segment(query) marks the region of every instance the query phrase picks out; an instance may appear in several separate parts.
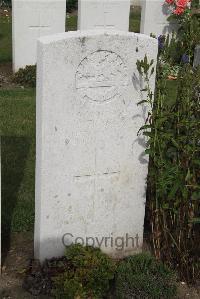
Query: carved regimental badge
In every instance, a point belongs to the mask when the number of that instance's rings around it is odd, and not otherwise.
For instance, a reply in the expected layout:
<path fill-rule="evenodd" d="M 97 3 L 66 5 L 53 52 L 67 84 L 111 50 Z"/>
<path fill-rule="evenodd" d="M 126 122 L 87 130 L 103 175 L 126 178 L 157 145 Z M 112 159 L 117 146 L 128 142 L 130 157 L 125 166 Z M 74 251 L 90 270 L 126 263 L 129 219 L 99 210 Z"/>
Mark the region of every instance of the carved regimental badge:
<path fill-rule="evenodd" d="M 83 99 L 98 102 L 102 102 L 109 101 L 113 99 L 117 96 L 123 94 L 123 90 L 128 84 L 128 76 L 127 69 L 121 57 L 117 54 L 109 51 L 101 50 L 102 51 L 97 51 L 86 57 L 82 60 L 78 67 L 76 74 L 76 87 L 78 90 L 80 95 Z"/>

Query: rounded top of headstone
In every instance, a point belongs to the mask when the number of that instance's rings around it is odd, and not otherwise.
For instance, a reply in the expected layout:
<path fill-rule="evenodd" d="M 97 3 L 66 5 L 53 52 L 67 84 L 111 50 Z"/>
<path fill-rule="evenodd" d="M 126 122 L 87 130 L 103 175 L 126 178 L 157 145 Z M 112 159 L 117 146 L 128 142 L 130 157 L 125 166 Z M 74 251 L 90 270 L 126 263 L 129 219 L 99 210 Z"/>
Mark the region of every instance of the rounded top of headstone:
<path fill-rule="evenodd" d="M 158 41 L 154 38 L 144 34 L 141 34 L 132 32 L 128 32 L 117 30 L 109 30 L 109 31 L 105 29 L 99 30 L 101 29 L 98 30 L 70 31 L 63 33 L 61 33 L 49 35 L 44 36 L 39 38 L 38 41 L 43 44 L 48 44 L 60 42 L 64 42 L 73 38 L 79 38 L 77 39 L 85 38 L 100 37 L 104 36 L 106 37 L 125 38 L 129 39 L 128 38 L 137 40 L 138 42 L 145 41 L 150 44 L 153 45 L 158 45 Z"/>

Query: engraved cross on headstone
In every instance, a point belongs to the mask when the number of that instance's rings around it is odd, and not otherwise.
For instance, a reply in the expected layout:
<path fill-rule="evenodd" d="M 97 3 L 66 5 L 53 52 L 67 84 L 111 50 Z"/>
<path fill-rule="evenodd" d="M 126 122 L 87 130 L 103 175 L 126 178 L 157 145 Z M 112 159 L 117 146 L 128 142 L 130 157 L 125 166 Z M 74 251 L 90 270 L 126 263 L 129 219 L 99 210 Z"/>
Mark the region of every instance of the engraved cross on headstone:
<path fill-rule="evenodd" d="M 80 175 L 74 175 L 74 180 L 76 181 L 80 181 L 87 180 L 85 181 L 92 180 L 94 181 L 94 186 L 96 186 L 96 183 L 98 179 L 103 179 L 101 178 L 108 179 L 114 177 L 115 177 L 120 174 L 120 171 L 118 170 L 114 171 L 110 171 L 108 167 L 104 170 L 106 171 L 99 171 L 98 172 L 97 167 L 98 169 L 97 164 L 99 164 L 97 161 L 97 153 L 98 149 L 96 148 L 95 147 L 94 162 L 94 171 L 91 171 L 91 173 L 88 173 Z M 94 127 L 95 129 L 95 126 L 93 122 Z"/>
<path fill-rule="evenodd" d="M 103 6 L 102 10 L 99 10 L 103 12 L 102 13 L 100 21 L 98 19 L 97 22 L 95 25 L 95 26 L 98 30 L 99 27 L 99 29 L 104 28 L 113 28 L 113 30 L 116 26 L 113 21 L 112 23 L 113 11 L 113 6 L 110 5 L 105 3 L 100 4 Z M 116 3 L 115 5 L 117 5 Z"/>
<path fill-rule="evenodd" d="M 38 37 L 42 36 L 41 35 L 41 30 L 46 29 L 50 28 L 48 27 L 50 26 L 44 26 L 40 25 L 42 26 L 38 25 L 39 26 L 36 25 L 34 26 L 29 26 L 29 29 L 32 29 L 37 30 L 38 34 Z"/>
<path fill-rule="evenodd" d="M 97 172 L 90 174 L 82 175 L 78 175 L 74 176 L 74 181 L 76 182 L 80 182 L 85 183 L 89 181 L 91 181 L 93 184 L 93 189 L 96 194 L 98 187 L 101 184 L 98 184 L 99 179 L 106 179 L 116 178 L 120 173 L 120 171 L 113 171 L 109 172 L 109 171 L 107 172 L 102 172 L 104 173 Z"/>
<path fill-rule="evenodd" d="M 118 174 L 120 174 L 120 171 L 112 171 L 114 172 L 109 172 L 97 173 L 91 174 L 81 175 L 77 175 L 73 177 L 78 180 L 81 179 L 91 180 L 95 180 L 95 183 L 97 179 L 102 178 L 110 178 L 116 176 Z"/>
<path fill-rule="evenodd" d="M 41 37 L 41 33 L 46 29 L 48 29 L 51 27 L 48 25 L 41 24 L 45 22 L 43 22 L 43 17 L 39 11 L 38 13 L 38 17 L 36 22 L 35 23 L 37 24 L 31 25 L 30 24 L 29 29 L 32 30 L 36 30 L 38 38 L 39 37 Z"/>

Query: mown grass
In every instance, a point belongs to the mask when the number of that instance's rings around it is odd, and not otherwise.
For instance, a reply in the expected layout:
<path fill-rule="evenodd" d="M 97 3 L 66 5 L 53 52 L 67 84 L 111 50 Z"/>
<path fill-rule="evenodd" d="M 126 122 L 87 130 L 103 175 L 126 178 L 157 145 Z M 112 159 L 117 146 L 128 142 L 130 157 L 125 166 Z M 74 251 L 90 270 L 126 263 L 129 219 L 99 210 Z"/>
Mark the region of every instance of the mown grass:
<path fill-rule="evenodd" d="M 32 230 L 34 221 L 34 180 L 35 158 L 35 89 L 15 89 L 13 90 L 0 90 L 0 113 L 1 127 L 2 167 L 2 230 L 4 234 L 8 234 L 10 230 L 17 231 L 23 231 Z"/>
<path fill-rule="evenodd" d="M 12 29 L 11 20 L 4 16 L 1 16 L 0 19 L 0 63 L 7 62 L 8 62 L 12 60 Z"/>
<path fill-rule="evenodd" d="M 66 31 L 76 31 L 77 29 L 77 22 L 78 20 L 77 15 L 68 15 L 66 19 Z"/>
<path fill-rule="evenodd" d="M 30 89 L 13 88 L 8 90 L 0 89 L 0 133 L 2 136 L 2 213 L 3 231 L 9 233 L 10 229 L 13 231 L 24 231 L 33 229 L 34 217 L 34 185 L 35 157 L 35 89 Z M 11 45 L 11 23 L 8 23 L 7 19 L 1 18 L 0 23 L 0 68 L 2 63 L 8 62 L 12 60 Z M 140 18 L 140 10 L 131 11 L 130 20 L 130 31 L 139 32 Z M 76 30 L 77 26 L 77 15 L 70 15 L 67 19 L 66 26 L 66 30 L 71 31 Z M 174 97 L 176 92 L 176 82 L 168 82 L 169 87 L 168 90 L 170 99 Z"/>
<path fill-rule="evenodd" d="M 26 89 L 16 88 L 14 89 L 0 89 L 0 113 L 1 125 L 0 127 L 2 136 L 34 136 L 35 132 L 35 89 Z"/>
<path fill-rule="evenodd" d="M 141 8 L 139 7 L 135 7 L 131 10 L 130 14 L 129 25 L 129 31 L 139 33 L 140 31 L 140 26 L 141 12 Z"/>

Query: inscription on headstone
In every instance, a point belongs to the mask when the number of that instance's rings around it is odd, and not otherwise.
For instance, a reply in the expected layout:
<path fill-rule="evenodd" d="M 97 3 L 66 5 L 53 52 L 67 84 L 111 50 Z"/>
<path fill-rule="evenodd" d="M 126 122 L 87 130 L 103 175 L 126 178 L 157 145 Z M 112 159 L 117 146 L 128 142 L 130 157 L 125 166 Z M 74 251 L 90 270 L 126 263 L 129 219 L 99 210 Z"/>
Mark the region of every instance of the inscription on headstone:
<path fill-rule="evenodd" d="M 12 44 L 13 48 L 13 70 L 16 71 L 20 68 L 28 65 L 32 65 L 36 64 L 37 39 L 42 36 L 47 35 L 53 34 L 61 32 L 65 32 L 66 1 L 62 0 L 55 0 L 57 1 L 49 0 L 12 0 L 12 36 L 13 40 Z"/>
<path fill-rule="evenodd" d="M 78 5 L 78 26 L 80 30 L 101 29 L 111 29 L 128 31 L 129 27 L 130 2 L 130 0 L 79 0 Z"/>
<path fill-rule="evenodd" d="M 94 27 L 97 29 L 103 29 L 105 28 L 116 29 L 116 17 L 113 13 L 113 11 L 118 10 L 121 8 L 119 3 L 108 4 L 102 1 L 102 3 L 96 4 L 94 4 L 92 8 L 94 12 L 99 10 L 99 14 L 94 22 Z"/>
<path fill-rule="evenodd" d="M 113 52 L 105 51 L 97 51 L 88 56 L 83 59 L 78 68 L 76 75 L 76 87 L 78 90 L 80 95 L 85 99 L 100 102 L 108 101 L 120 94 L 120 90 L 123 90 L 123 87 L 127 86 L 128 80 L 127 69 L 123 61 L 120 56 Z"/>

